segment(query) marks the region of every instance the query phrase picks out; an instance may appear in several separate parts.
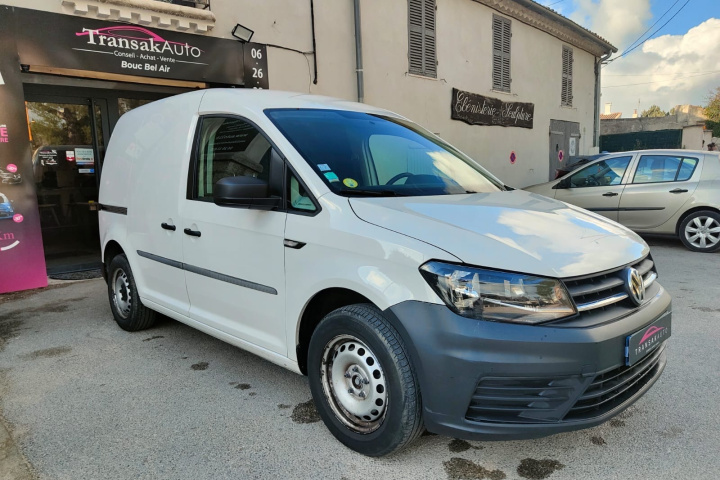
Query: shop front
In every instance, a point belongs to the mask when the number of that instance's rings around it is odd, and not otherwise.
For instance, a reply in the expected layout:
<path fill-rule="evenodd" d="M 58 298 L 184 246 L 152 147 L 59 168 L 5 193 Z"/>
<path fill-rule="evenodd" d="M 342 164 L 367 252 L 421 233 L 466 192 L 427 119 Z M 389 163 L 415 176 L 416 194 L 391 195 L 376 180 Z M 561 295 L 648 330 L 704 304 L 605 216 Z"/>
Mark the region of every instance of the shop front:
<path fill-rule="evenodd" d="M 0 168 L 0 293 L 46 286 L 48 274 L 98 268 L 101 256 L 98 232 L 98 194 L 105 148 L 117 121 L 126 112 L 151 101 L 195 89 L 219 86 L 268 88 L 266 48 L 262 45 L 114 22 L 12 7 L 0 6 Z"/>

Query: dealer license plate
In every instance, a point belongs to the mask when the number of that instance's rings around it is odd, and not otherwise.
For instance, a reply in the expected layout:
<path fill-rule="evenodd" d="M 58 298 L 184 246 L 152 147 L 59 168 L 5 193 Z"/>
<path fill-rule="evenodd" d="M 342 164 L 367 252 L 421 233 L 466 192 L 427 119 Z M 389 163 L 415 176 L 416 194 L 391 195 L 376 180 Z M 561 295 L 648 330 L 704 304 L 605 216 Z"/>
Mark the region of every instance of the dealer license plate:
<path fill-rule="evenodd" d="M 633 334 L 626 337 L 625 360 L 625 365 L 630 366 L 636 363 L 655 349 L 671 335 L 671 315 L 669 311 L 650 325 Z"/>

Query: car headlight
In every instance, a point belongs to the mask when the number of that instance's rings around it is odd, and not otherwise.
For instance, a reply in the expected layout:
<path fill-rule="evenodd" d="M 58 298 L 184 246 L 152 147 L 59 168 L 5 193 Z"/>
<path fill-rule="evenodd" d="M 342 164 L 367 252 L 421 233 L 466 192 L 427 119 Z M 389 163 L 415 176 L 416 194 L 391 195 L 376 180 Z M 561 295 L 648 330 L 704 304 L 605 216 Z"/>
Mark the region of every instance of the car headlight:
<path fill-rule="evenodd" d="M 539 277 L 524 274 L 498 271 L 432 261 L 420 266 L 420 272 L 432 288 L 454 312 L 466 317 L 485 320 L 526 324 L 536 324 L 559 319 L 576 314 L 576 310 L 563 284 L 556 279 Z"/>

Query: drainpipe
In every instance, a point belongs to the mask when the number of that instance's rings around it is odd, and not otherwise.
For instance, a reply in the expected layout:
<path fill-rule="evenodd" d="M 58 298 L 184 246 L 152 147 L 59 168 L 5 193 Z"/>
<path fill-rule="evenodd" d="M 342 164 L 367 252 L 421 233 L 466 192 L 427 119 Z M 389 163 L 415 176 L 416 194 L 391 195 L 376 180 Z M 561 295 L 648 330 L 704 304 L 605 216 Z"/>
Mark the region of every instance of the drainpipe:
<path fill-rule="evenodd" d="M 609 59 L 613 52 L 608 52 L 607 54 L 601 57 L 595 64 L 595 73 L 594 116 L 593 146 L 594 147 L 599 147 L 600 119 L 600 105 L 601 89 L 600 74 L 602 63 Z"/>
<path fill-rule="evenodd" d="M 318 81 L 317 77 L 318 73 L 317 58 L 317 52 L 316 39 L 315 24 L 314 1 L 310 0 L 311 18 L 312 45 L 313 57 L 314 75 L 313 84 L 317 85 Z"/>
<path fill-rule="evenodd" d="M 363 75 L 362 52 L 361 22 L 360 15 L 360 7 L 359 0 L 354 0 L 354 16 L 355 38 L 357 86 L 357 92 L 358 102 L 363 103 L 364 101 L 364 82 Z"/>

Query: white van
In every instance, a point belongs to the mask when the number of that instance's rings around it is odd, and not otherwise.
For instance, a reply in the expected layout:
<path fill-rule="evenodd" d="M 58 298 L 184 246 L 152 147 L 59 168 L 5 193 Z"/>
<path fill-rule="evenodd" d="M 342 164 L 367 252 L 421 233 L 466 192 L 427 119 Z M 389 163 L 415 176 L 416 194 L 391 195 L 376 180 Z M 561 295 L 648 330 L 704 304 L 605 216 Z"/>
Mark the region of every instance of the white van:
<path fill-rule="evenodd" d="M 406 446 L 425 430 L 471 440 L 529 439 L 600 424 L 627 408 L 655 383 L 665 366 L 664 341 L 670 336 L 671 300 L 659 283 L 648 246 L 633 232 L 600 216 L 539 195 L 510 189 L 475 162 L 436 136 L 393 112 L 329 98 L 273 91 L 215 89 L 179 95 L 130 111 L 120 119 L 109 145 L 100 185 L 100 230 L 111 308 L 119 327 L 131 331 L 151 327 L 159 312 L 308 377 L 315 404 L 328 429 L 345 445 L 370 457 L 385 455 Z"/>

